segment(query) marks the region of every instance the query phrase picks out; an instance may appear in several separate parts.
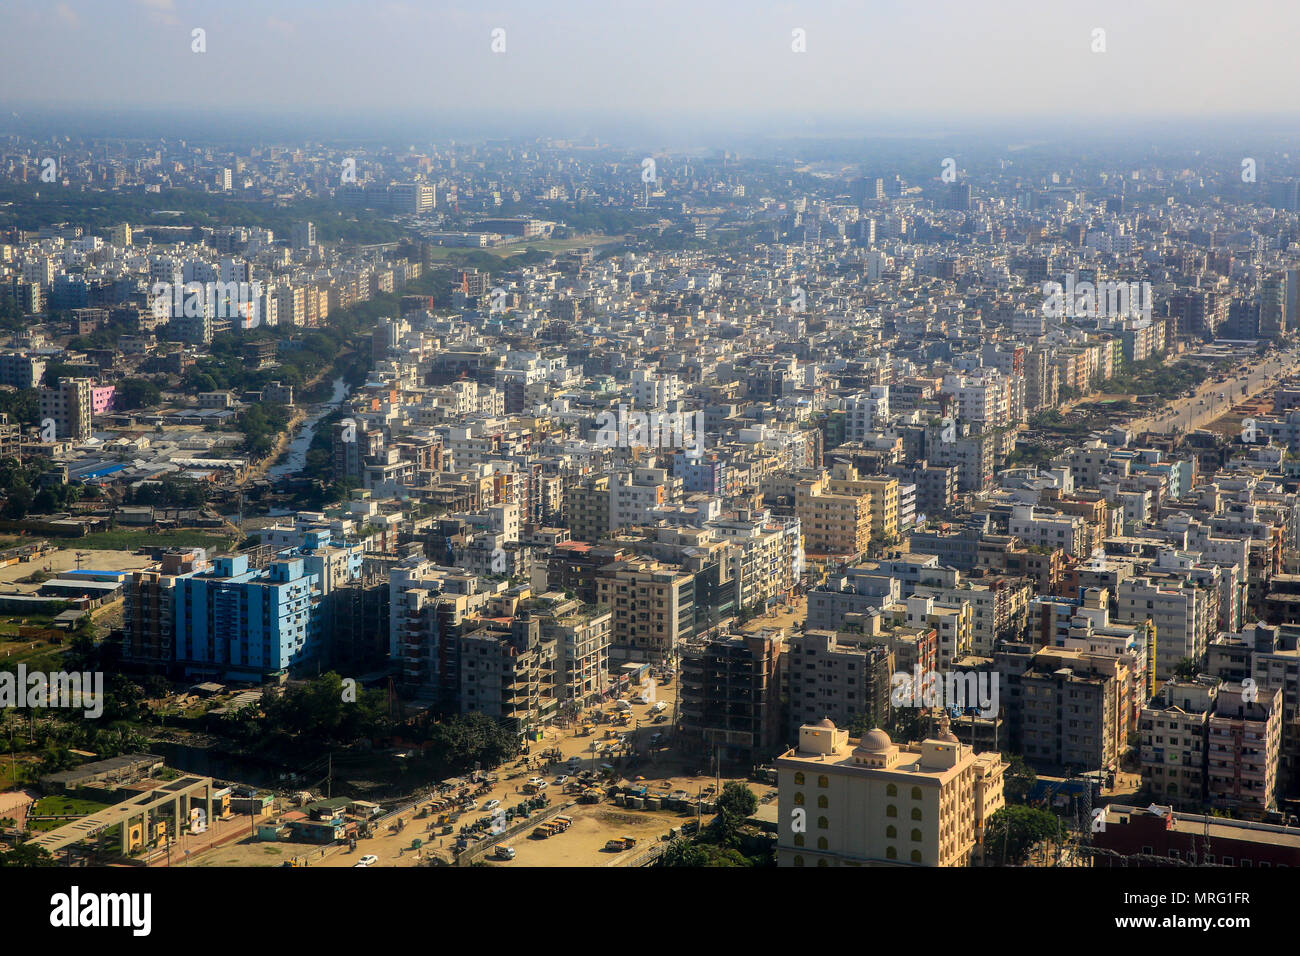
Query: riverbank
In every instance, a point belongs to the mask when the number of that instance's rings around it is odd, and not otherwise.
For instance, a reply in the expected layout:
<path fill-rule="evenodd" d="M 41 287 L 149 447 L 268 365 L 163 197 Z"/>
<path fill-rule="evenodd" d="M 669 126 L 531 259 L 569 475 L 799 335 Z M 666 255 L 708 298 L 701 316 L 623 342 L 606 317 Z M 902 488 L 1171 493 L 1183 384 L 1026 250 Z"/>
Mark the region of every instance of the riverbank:
<path fill-rule="evenodd" d="M 306 420 L 308 416 L 301 408 L 295 407 L 285 430 L 279 435 L 273 448 L 265 457 L 246 467 L 236 484 L 238 488 L 264 477 L 277 461 L 286 454 L 293 439 L 294 433 Z"/>

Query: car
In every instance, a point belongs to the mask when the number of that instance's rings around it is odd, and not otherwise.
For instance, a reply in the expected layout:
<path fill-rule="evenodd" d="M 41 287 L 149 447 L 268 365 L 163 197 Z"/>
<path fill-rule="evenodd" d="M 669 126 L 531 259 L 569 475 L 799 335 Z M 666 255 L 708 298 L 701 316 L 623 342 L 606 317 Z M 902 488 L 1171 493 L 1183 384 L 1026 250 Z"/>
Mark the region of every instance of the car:
<path fill-rule="evenodd" d="M 554 783 L 558 786 L 563 786 L 569 779 L 568 775 L 564 774 L 559 774 L 555 779 Z"/>
<path fill-rule="evenodd" d="M 515 850 L 508 846 L 500 845 L 495 848 L 494 855 L 498 860 L 513 860 L 515 857 Z"/>
<path fill-rule="evenodd" d="M 543 789 L 547 787 L 547 783 L 543 778 L 535 776 L 529 780 L 529 784 L 539 789 Z"/>
<path fill-rule="evenodd" d="M 652 723 L 659 724 L 667 722 L 668 718 L 665 714 L 660 713 L 653 718 Z"/>
<path fill-rule="evenodd" d="M 491 811 L 497 809 L 501 804 L 500 800 L 496 799 L 492 799 L 485 803 L 483 809 L 486 811 Z"/>
<path fill-rule="evenodd" d="M 371 866 L 379 862 L 378 856 L 372 855 L 371 853 L 360 858 L 357 866 Z"/>
<path fill-rule="evenodd" d="M 467 812 L 471 812 L 478 809 L 478 802 L 474 799 L 470 799 L 464 806 L 464 810 Z"/>

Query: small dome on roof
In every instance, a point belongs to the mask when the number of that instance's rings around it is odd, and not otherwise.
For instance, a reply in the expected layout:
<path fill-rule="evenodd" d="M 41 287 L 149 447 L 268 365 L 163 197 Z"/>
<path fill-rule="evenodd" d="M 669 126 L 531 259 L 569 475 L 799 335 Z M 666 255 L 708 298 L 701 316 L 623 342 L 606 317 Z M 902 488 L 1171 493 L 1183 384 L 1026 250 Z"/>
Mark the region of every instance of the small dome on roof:
<path fill-rule="evenodd" d="M 835 724 L 827 717 L 824 717 L 823 719 L 814 725 L 816 728 L 821 729 L 836 730 Z"/>

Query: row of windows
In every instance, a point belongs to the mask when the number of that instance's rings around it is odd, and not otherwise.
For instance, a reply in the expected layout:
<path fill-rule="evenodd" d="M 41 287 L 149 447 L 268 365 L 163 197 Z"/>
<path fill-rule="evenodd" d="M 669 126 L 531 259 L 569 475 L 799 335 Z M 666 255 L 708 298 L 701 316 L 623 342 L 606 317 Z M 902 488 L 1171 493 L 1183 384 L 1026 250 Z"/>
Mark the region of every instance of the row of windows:
<path fill-rule="evenodd" d="M 922 831 L 918 828 L 912 828 L 910 835 L 911 842 L 922 842 L 923 838 Z M 793 838 L 793 842 L 796 847 L 803 847 L 805 844 L 805 838 L 803 834 L 795 834 Z M 896 826 L 891 825 L 887 828 L 886 835 L 888 839 L 897 839 L 898 833 Z M 818 837 L 818 849 L 823 850 L 828 849 L 828 841 L 826 837 Z"/>
<path fill-rule="evenodd" d="M 910 861 L 914 863 L 922 863 L 922 856 L 920 850 L 913 850 L 910 855 Z M 892 860 L 897 860 L 898 856 L 897 849 L 893 847 L 888 847 L 886 851 L 886 858 Z M 802 855 L 796 855 L 793 859 L 793 866 L 798 867 L 802 867 L 806 865 Z M 825 859 L 819 859 L 816 866 L 824 867 L 829 865 Z"/>
<path fill-rule="evenodd" d="M 805 785 L 806 779 L 804 772 L 795 772 L 793 783 L 797 786 Z M 918 785 L 911 788 L 911 799 L 918 800 L 923 798 L 922 789 Z M 886 794 L 895 798 L 898 794 L 898 786 L 890 782 L 886 788 Z M 825 775 L 819 775 L 817 783 L 818 788 L 828 788 L 830 779 Z M 802 795 L 797 793 L 795 802 L 801 804 L 803 800 Z"/>

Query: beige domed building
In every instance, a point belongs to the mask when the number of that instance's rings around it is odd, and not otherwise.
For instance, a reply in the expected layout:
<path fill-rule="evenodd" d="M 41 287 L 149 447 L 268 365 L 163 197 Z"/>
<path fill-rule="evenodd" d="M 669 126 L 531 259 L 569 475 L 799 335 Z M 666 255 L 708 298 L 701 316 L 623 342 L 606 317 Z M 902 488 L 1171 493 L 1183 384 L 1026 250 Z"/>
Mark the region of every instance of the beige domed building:
<path fill-rule="evenodd" d="M 998 753 L 975 754 L 955 737 L 945 716 L 935 737 L 915 745 L 897 744 L 882 729 L 873 729 L 854 742 L 828 718 L 799 728 L 799 746 L 777 759 L 779 820 L 777 858 L 778 866 L 866 866 L 883 865 L 968 866 L 982 836 L 984 822 L 1003 805 L 1003 774 L 1006 766 Z"/>

